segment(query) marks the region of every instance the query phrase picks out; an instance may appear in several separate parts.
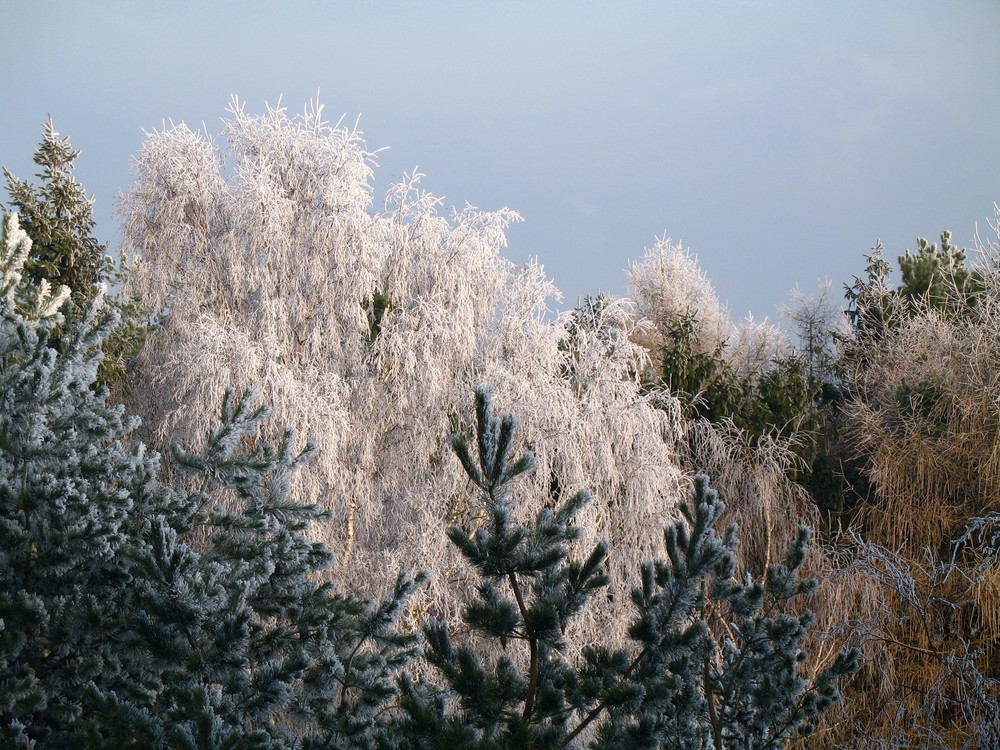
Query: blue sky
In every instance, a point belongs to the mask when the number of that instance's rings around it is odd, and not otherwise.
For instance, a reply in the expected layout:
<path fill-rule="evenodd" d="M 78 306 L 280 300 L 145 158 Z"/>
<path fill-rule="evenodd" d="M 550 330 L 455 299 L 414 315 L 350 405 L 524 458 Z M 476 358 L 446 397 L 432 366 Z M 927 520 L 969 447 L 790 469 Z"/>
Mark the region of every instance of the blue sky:
<path fill-rule="evenodd" d="M 80 150 L 77 177 L 95 197 L 99 237 L 115 243 L 114 196 L 130 184 L 130 159 L 147 131 L 170 119 L 217 130 L 232 93 L 256 111 L 279 98 L 294 111 L 319 92 L 330 119 L 359 117 L 369 148 L 382 148 L 374 184 L 379 197 L 393 178 L 419 166 L 425 187 L 455 206 L 512 207 L 526 219 L 509 230 L 508 258 L 537 257 L 565 295 L 564 307 L 600 290 L 623 294 L 626 268 L 662 233 L 691 247 L 734 315 L 772 316 L 796 283 L 809 290 L 828 277 L 837 288 L 864 267 L 862 254 L 880 237 L 891 258 L 948 228 L 967 247 L 1000 200 L 1000 6 L 996 0 L 829 2 L 378 2 L 75 2 L 0 0 L 4 68 L 0 81 L 0 163 L 22 178 L 34 172 L 31 156 L 47 113 Z"/>

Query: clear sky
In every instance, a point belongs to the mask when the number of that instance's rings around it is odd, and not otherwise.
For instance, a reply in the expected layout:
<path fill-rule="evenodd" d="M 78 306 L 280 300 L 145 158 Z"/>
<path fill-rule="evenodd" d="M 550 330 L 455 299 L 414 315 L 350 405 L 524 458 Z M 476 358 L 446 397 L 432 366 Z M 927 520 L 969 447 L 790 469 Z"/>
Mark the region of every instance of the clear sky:
<path fill-rule="evenodd" d="M 77 177 L 95 197 L 99 237 L 115 243 L 114 196 L 130 185 L 130 158 L 148 131 L 171 119 L 217 131 L 231 94 L 237 94 L 253 112 L 278 99 L 295 111 L 318 92 L 330 119 L 358 118 L 370 149 L 386 146 L 374 179 L 377 200 L 393 178 L 416 167 L 428 175 L 422 184 L 450 205 L 516 209 L 526 221 L 509 229 L 508 258 L 537 257 L 565 295 L 564 307 L 598 291 L 625 293 L 625 268 L 663 233 L 690 246 L 735 316 L 772 316 L 796 283 L 809 290 L 828 277 L 837 288 L 864 267 L 862 254 L 880 237 L 891 258 L 948 228 L 967 247 L 1000 198 L 1000 0 L 934 0 L 675 2 L 504 2 L 404 2 L 102 1 L 0 0 L 3 47 L 0 81 L 0 163 L 22 178 L 34 173 L 31 156 L 47 113 L 81 151 Z"/>

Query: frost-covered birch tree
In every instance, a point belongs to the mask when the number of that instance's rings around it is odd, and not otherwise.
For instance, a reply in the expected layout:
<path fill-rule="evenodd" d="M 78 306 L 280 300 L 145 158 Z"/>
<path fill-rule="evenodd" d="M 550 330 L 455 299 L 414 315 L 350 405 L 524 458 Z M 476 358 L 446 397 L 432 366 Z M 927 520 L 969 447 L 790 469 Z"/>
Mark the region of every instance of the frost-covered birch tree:
<path fill-rule="evenodd" d="M 464 409 L 474 385 L 487 383 L 522 416 L 525 438 L 539 458 L 528 515 L 563 492 L 589 486 L 597 498 L 581 517 L 583 548 L 605 538 L 615 546 L 609 565 L 628 570 L 660 549 L 660 528 L 672 521 L 683 481 L 676 457 L 681 418 L 670 397 L 642 392 L 636 376 L 647 354 L 630 340 L 636 323 L 616 301 L 567 347 L 565 320 L 548 309 L 557 292 L 536 263 L 518 267 L 501 256 L 507 226 L 521 217 L 507 209 L 487 213 L 470 207 L 446 215 L 440 199 L 422 190 L 415 174 L 390 187 L 382 207 L 374 207 L 374 157 L 355 128 L 326 124 L 317 105 L 294 117 L 278 106 L 256 116 L 234 101 L 219 140 L 181 125 L 150 134 L 135 161 L 135 185 L 122 199 L 124 251 L 136 260 L 127 286 L 163 315 L 162 329 L 143 354 L 131 406 L 144 420 L 147 440 L 158 446 L 203 435 L 219 382 L 256 387 L 274 408 L 274 423 L 291 425 L 323 447 L 319 457 L 299 474 L 301 496 L 316 499 L 336 514 L 322 536 L 339 556 L 337 577 L 367 592 L 382 591 L 399 569 L 430 569 L 436 575 L 415 603 L 450 618 L 458 612 L 453 595 L 471 575 L 441 533 L 442 523 L 478 522 L 472 488 L 461 479 L 445 446 L 449 433 L 472 433 Z M 623 636 L 628 597 L 623 589 L 605 612 L 581 616 L 586 627 L 615 627 Z"/>
<path fill-rule="evenodd" d="M 715 352 L 729 338 L 732 328 L 728 313 L 719 300 L 709 279 L 690 250 L 666 237 L 658 238 L 653 248 L 647 250 L 641 260 L 632 264 L 628 272 L 630 296 L 636 304 L 639 315 L 649 320 L 653 324 L 637 339 L 651 352 L 654 368 L 659 369 L 662 348 L 667 345 L 671 331 L 685 316 L 694 322 L 694 351 L 699 354 Z"/>

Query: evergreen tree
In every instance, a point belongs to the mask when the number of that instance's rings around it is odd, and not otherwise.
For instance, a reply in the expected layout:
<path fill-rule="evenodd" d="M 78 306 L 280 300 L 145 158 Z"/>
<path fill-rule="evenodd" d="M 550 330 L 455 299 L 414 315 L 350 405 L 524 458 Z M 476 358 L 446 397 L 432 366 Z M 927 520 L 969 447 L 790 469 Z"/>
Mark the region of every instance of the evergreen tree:
<path fill-rule="evenodd" d="M 983 289 L 981 273 L 967 267 L 967 252 L 951 242 L 951 233 L 945 230 L 940 237 L 941 244 L 930 243 L 924 238 L 917 238 L 918 247 L 916 253 L 907 252 L 898 258 L 901 276 L 900 295 L 913 303 L 917 298 L 925 297 L 931 306 L 939 309 L 960 308 L 975 302 L 975 294 Z"/>
<path fill-rule="evenodd" d="M 493 416 L 490 391 L 477 390 L 477 457 L 463 438 L 453 438 L 453 446 L 468 476 L 483 494 L 485 521 L 474 533 L 453 525 L 448 536 L 481 577 L 476 599 L 465 608 L 464 622 L 478 638 L 499 645 L 488 659 L 469 645 L 455 645 L 446 623 L 426 626 L 427 657 L 445 683 L 440 685 L 403 680 L 403 710 L 395 748 L 484 750 L 580 747 L 587 737 L 594 748 L 780 748 L 788 738 L 814 730 L 813 720 L 839 698 L 837 682 L 856 668 L 856 654 L 844 653 L 810 682 L 799 673 L 806 656 L 798 647 L 811 621 L 811 613 L 787 614 L 785 604 L 817 585 L 796 575 L 804 557 L 809 532 L 802 530 L 784 565 L 771 565 L 763 582 L 734 580 L 735 526 L 719 539 L 714 528 L 725 507 L 702 476 L 696 480 L 693 506 L 682 505 L 683 520 L 665 530 L 667 559 L 643 565 L 640 587 L 631 594 L 636 613 L 630 632 L 632 651 L 588 644 L 577 661 L 568 658 L 573 619 L 607 580 L 604 567 L 609 547 L 601 543 L 582 562 L 570 558 L 570 546 L 580 533 L 572 518 L 590 498 L 582 491 L 559 507 L 540 511 L 530 526 L 517 522 L 509 484 L 534 466 L 531 452 L 512 459 L 515 425 L 511 415 Z"/>
<path fill-rule="evenodd" d="M 52 284 L 64 285 L 70 289 L 74 303 L 83 304 L 94 299 L 109 268 L 108 248 L 93 236 L 92 200 L 73 176 L 73 163 L 80 152 L 72 148 L 68 138 L 60 138 L 50 118 L 43 127 L 43 137 L 34 155 L 34 161 L 42 169 L 36 176 L 43 182 L 39 187 L 19 179 L 4 168 L 13 209 L 19 216 L 22 227 L 32 240 L 32 250 L 23 270 L 29 278 L 35 281 L 47 278 Z"/>
<path fill-rule="evenodd" d="M 395 693 L 394 676 L 415 654 L 416 638 L 396 632 L 394 624 L 406 599 L 425 577 L 400 576 L 391 595 L 379 603 L 334 593 L 331 583 L 316 583 L 315 574 L 333 562 L 330 552 L 302 536 L 309 524 L 328 515 L 314 504 L 298 504 L 288 498 L 292 472 L 317 450 L 311 444 L 296 456 L 294 431 L 287 431 L 277 447 L 258 439 L 259 426 L 270 410 L 254 406 L 252 392 L 237 398 L 231 389 L 223 401 L 221 426 L 210 435 L 204 453 L 191 454 L 175 448 L 177 463 L 205 480 L 206 491 L 187 496 L 170 514 L 152 521 L 144 544 L 133 554 L 140 573 L 136 596 L 138 611 L 134 647 L 149 663 L 146 676 L 156 700 L 128 701 L 119 694 L 105 696 L 92 716 L 117 741 L 136 736 L 136 725 L 126 717 L 149 712 L 140 746 L 180 745 L 249 747 L 369 747 L 384 722 L 382 711 Z M 218 490 L 236 495 L 238 502 L 221 503 Z M 201 545 L 190 543 L 207 534 L 211 537 Z"/>
<path fill-rule="evenodd" d="M 867 263 L 864 277 L 854 275 L 852 284 L 845 284 L 845 298 L 848 304 L 847 316 L 855 339 L 860 343 L 879 342 L 897 315 L 898 304 L 888 279 L 891 269 L 890 263 L 883 258 L 884 247 L 878 240 L 869 253 L 863 256 Z"/>
<path fill-rule="evenodd" d="M 742 396 L 742 386 L 729 364 L 722 356 L 725 344 L 721 342 L 711 351 L 698 351 L 697 346 L 697 320 L 694 314 L 685 314 L 677 317 L 668 328 L 662 350 L 662 384 L 678 397 L 690 416 L 707 418 L 714 421 L 730 417 L 736 413 Z"/>
<path fill-rule="evenodd" d="M 47 345 L 55 329 L 64 323 L 60 310 L 70 291 L 62 285 L 53 295 L 46 279 L 34 284 L 23 277 L 23 268 L 30 255 L 31 242 L 14 215 L 4 217 L 1 251 L 3 295 L 0 299 L 0 676 L 0 731 L 7 742 L 38 740 L 47 746 L 60 745 L 52 734 L 81 720 L 85 687 L 90 680 L 119 681 L 126 666 L 116 651 L 129 579 L 125 557 L 132 520 L 149 513 L 156 500 L 150 477 L 155 471 L 155 459 L 138 451 L 127 451 L 118 440 L 132 427 L 119 408 L 106 408 L 102 396 L 90 388 L 97 368 L 97 347 L 113 321 L 91 317 L 63 328 L 61 352 Z"/>
<path fill-rule="evenodd" d="M 935 310 L 943 312 L 957 318 L 966 317 L 975 307 L 980 296 L 988 290 L 982 269 L 969 268 L 967 252 L 951 242 L 951 232 L 945 230 L 940 237 L 941 244 L 929 243 L 925 238 L 917 238 L 917 252 L 907 252 L 897 258 L 901 283 L 894 288 L 889 281 L 892 265 L 882 257 L 883 247 L 879 241 L 864 258 L 867 262 L 865 278 L 855 276 L 851 285 L 845 284 L 845 297 L 848 302 L 847 314 L 851 324 L 853 337 L 847 341 L 846 357 L 851 360 L 865 357 L 864 348 L 881 341 L 888 333 L 914 317 Z M 850 367 L 860 363 L 847 363 Z"/>
<path fill-rule="evenodd" d="M 146 313 L 138 302 L 119 293 L 106 297 L 106 284 L 120 284 L 127 274 L 126 265 L 115 266 L 108 254 L 108 247 L 94 238 L 93 201 L 73 176 L 74 161 L 80 153 L 72 148 L 68 138 L 60 138 L 50 118 L 43 127 L 42 139 L 34 155 L 34 160 L 42 169 L 36 176 L 42 181 L 36 186 L 26 180 L 20 180 L 4 168 L 11 205 L 32 242 L 32 249 L 24 265 L 24 273 L 33 281 L 46 279 L 52 284 L 66 286 L 76 309 L 87 307 L 99 297 L 104 297 L 117 310 L 119 322 L 105 338 L 102 345 L 105 355 L 99 364 L 98 383 L 111 385 L 125 381 L 128 366 L 141 348 L 150 328 Z"/>
<path fill-rule="evenodd" d="M 664 386 L 679 398 L 688 416 L 716 422 L 728 419 L 755 441 L 766 435 L 804 438 L 817 424 L 817 404 L 822 388 L 821 380 L 810 373 L 808 360 L 795 354 L 774 356 L 764 369 L 750 373 L 738 371 L 725 355 L 726 344 L 721 344 L 712 352 L 697 352 L 695 340 L 696 322 L 693 316 L 684 314 L 668 330 L 662 354 L 662 375 L 652 384 Z M 808 451 L 808 440 L 800 440 L 800 445 Z"/>
<path fill-rule="evenodd" d="M 694 346 L 695 323 L 690 316 L 681 316 L 669 330 L 663 352 L 662 379 L 651 381 L 651 387 L 664 386 L 680 400 L 687 416 L 704 419 L 716 424 L 730 424 L 739 430 L 737 434 L 751 447 L 778 440 L 787 444 L 795 459 L 786 466 L 787 477 L 806 489 L 823 516 L 821 523 L 828 523 L 831 513 L 842 510 L 844 498 L 844 482 L 831 455 L 831 441 L 837 427 L 835 405 L 840 396 L 838 388 L 815 373 L 808 357 L 798 353 L 773 357 L 764 369 L 747 372 L 738 370 L 726 356 L 725 345 L 721 345 L 713 352 L 697 352 Z"/>
<path fill-rule="evenodd" d="M 116 318 L 93 307 L 65 321 L 59 311 L 69 290 L 27 280 L 21 272 L 32 243 L 13 216 L 5 217 L 0 260 L 0 746 L 22 747 L 367 747 L 376 739 L 397 670 L 415 655 L 415 637 L 400 634 L 393 625 L 406 598 L 423 579 L 400 576 L 394 591 L 381 603 L 338 594 L 316 576 L 332 562 L 330 553 L 304 536 L 309 524 L 326 516 L 317 506 L 292 501 L 289 488 L 293 472 L 316 451 L 312 445 L 296 452 L 293 431 L 274 446 L 259 438 L 259 426 L 269 410 L 229 391 L 223 403 L 221 425 L 212 431 L 203 453 L 174 452 L 180 466 L 196 475 L 201 491 L 186 494 L 158 482 L 159 458 L 140 445 L 128 450 L 122 440 L 135 425 L 120 408 L 106 406 L 107 390 L 94 387 L 101 346 Z"/>

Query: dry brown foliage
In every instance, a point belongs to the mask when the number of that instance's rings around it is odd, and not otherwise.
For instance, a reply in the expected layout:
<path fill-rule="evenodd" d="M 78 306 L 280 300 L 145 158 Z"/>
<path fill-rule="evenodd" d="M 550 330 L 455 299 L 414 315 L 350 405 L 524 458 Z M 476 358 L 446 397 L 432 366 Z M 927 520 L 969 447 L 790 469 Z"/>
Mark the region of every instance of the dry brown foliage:
<path fill-rule="evenodd" d="M 853 442 L 864 462 L 873 493 L 858 514 L 862 538 L 856 538 L 848 573 L 868 579 L 882 595 L 875 611 L 858 611 L 850 626 L 875 651 L 854 719 L 861 722 L 869 747 L 976 747 L 992 730 L 988 720 L 997 716 L 1000 607 L 997 556 L 985 550 L 991 536 L 982 528 L 969 534 L 969 525 L 1000 510 L 1000 291 L 996 274 L 984 273 L 985 289 L 967 301 L 945 306 L 928 299 L 897 306 L 884 332 L 847 343 L 843 360 L 853 392 L 847 410 Z"/>

